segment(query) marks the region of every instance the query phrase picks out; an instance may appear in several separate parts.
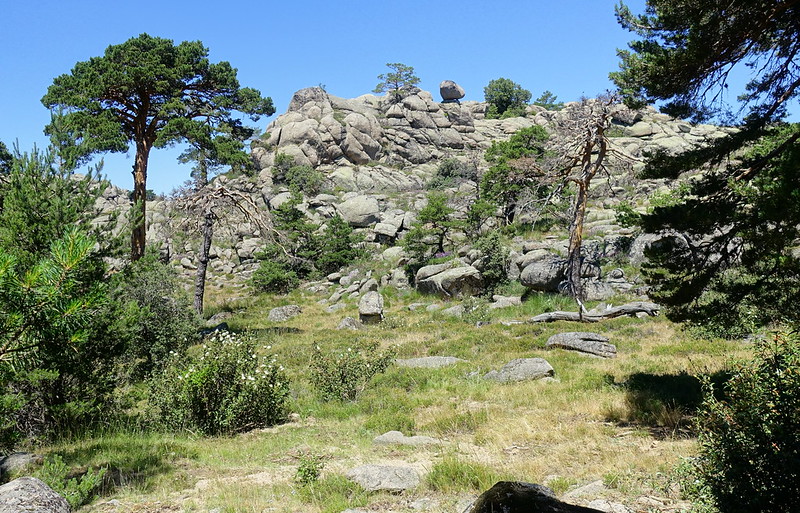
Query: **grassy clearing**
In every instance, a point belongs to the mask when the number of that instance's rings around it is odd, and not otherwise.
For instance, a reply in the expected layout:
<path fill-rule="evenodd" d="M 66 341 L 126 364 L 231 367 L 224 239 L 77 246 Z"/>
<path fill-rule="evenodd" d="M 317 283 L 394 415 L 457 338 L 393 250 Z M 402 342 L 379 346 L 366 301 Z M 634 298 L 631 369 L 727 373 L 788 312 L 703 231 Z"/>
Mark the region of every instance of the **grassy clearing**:
<path fill-rule="evenodd" d="M 745 343 L 699 340 L 662 318 L 622 318 L 583 327 L 570 323 L 504 325 L 498 321 L 523 320 L 547 310 L 570 308 L 568 300 L 533 294 L 521 306 L 490 312 L 494 323 L 482 327 L 435 312 L 407 309 L 411 302 L 435 303 L 435 298 L 391 292 L 386 323 L 356 332 L 334 329 L 343 316 L 358 314 L 355 302 L 337 313 L 328 313 L 315 296 L 296 292 L 284 297 L 269 296 L 211 304 L 209 311 L 232 311 L 228 324 L 236 331 L 247 332 L 278 356 L 292 382 L 291 411 L 297 414 L 290 423 L 233 437 L 208 438 L 123 431 L 45 447 L 45 453 L 62 455 L 66 463 L 76 468 L 107 467 L 109 471 L 103 498 L 86 509 L 105 511 L 103 501 L 116 497 L 120 502 L 114 511 L 183 510 L 337 512 L 353 507 L 405 511 L 401 505 L 420 498 L 433 501 L 432 511 L 453 511 L 456 505 L 502 478 L 550 484 L 558 493 L 601 478 L 612 496 L 623 502 L 648 493 L 677 499 L 672 469 L 695 450 L 689 420 L 698 399 L 698 376 L 723 372 L 730 358 L 747 354 Z M 391 367 L 375 377 L 355 402 L 321 401 L 311 383 L 309 365 L 315 347 L 328 351 L 357 350 L 376 340 L 383 349 L 393 348 L 399 358 L 440 355 L 461 357 L 465 362 L 438 370 Z M 399 496 L 364 492 L 343 477 L 347 470 L 362 463 L 411 463 L 426 475 L 420 489 Z M 547 351 L 543 347 L 550 334 L 580 330 L 596 331 L 609 337 L 620 353 L 611 361 L 559 350 Z M 556 380 L 500 385 L 480 378 L 514 358 L 545 357 L 556 370 Z M 413 447 L 373 445 L 372 438 L 389 430 L 441 438 L 443 445 Z M 266 320 L 270 307 L 299 303 L 304 313 L 278 326 Z M 298 469 L 310 457 L 319 458 L 322 468 L 320 478 L 304 484 L 294 480 Z"/>

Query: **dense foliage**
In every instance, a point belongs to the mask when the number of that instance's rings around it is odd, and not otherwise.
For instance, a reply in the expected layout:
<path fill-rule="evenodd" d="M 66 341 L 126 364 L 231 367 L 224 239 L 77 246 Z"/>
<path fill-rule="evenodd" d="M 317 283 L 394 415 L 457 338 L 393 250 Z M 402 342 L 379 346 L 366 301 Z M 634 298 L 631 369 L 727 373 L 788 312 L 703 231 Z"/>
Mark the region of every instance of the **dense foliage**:
<path fill-rule="evenodd" d="M 797 198 L 800 127 L 779 123 L 800 92 L 800 69 L 797 65 L 800 12 L 792 1 L 738 0 L 721 4 L 709 1 L 649 0 L 645 15 L 634 15 L 623 5 L 617 10 L 621 23 L 640 37 L 622 56 L 621 71 L 611 75 L 632 106 L 661 101 L 666 112 L 699 120 L 716 118 L 734 120 L 731 111 L 745 112 L 739 129 L 705 147 L 675 156 L 652 155 L 644 173 L 650 177 L 675 177 L 685 171 L 709 168 L 677 204 L 656 208 L 642 219 L 643 227 L 650 232 L 673 230 L 679 235 L 654 248 L 647 280 L 654 286 L 653 297 L 666 306 L 671 319 L 693 322 L 721 335 L 736 336 L 769 323 L 800 320 L 791 300 L 799 293 L 800 261 L 792 250 L 800 221 Z M 753 69 L 738 106 L 724 103 L 722 92 L 728 97 L 728 75 L 742 65 Z"/>
<path fill-rule="evenodd" d="M 354 401 L 367 386 L 374 376 L 385 371 L 394 360 L 394 353 L 390 351 L 380 351 L 377 342 L 360 347 L 350 347 L 343 351 L 326 354 L 317 345 L 312 356 L 311 367 L 311 381 L 323 400 Z"/>
<path fill-rule="evenodd" d="M 775 335 L 773 340 L 758 341 L 754 360 L 738 366 L 719 399 L 710 388 L 698 415 L 700 454 L 694 464 L 694 481 L 688 486 L 695 498 L 709 503 L 723 513 L 741 513 L 757 511 L 766 513 L 794 511 L 800 499 L 800 372 L 800 338 L 797 333 Z"/>
<path fill-rule="evenodd" d="M 83 157 L 99 152 L 125 152 L 133 142 L 137 150 L 133 168 L 134 180 L 134 201 L 140 210 L 139 222 L 133 227 L 131 255 L 134 260 L 144 256 L 145 238 L 144 216 L 148 157 L 152 148 L 164 147 L 179 141 L 188 141 L 226 155 L 231 149 L 241 151 L 241 141 L 253 131 L 243 126 L 236 113 L 246 113 L 255 121 L 261 115 L 275 113 L 271 99 L 262 97 L 256 89 L 239 87 L 235 69 L 227 62 L 209 63 L 207 49 L 199 41 L 174 44 L 172 40 L 142 34 L 121 44 L 108 46 L 103 56 L 76 63 L 71 73 L 56 77 L 41 101 L 45 106 L 64 110 L 63 125 L 78 143 L 79 154 Z M 45 131 L 50 132 L 54 128 L 51 124 Z"/>
<path fill-rule="evenodd" d="M 516 131 L 507 141 L 494 142 L 486 152 L 485 159 L 492 165 L 481 178 L 480 188 L 481 198 L 491 201 L 501 208 L 504 221 L 509 225 L 514 219 L 520 201 L 528 195 L 540 196 L 548 186 L 539 179 L 541 174 L 540 170 L 534 166 L 523 165 L 519 160 L 525 158 L 535 160 L 545 156 L 545 144 L 549 136 L 546 130 L 537 125 Z"/>
<path fill-rule="evenodd" d="M 487 118 L 500 118 L 524 116 L 525 112 L 525 107 L 530 100 L 532 95 L 530 91 L 524 89 L 518 84 L 507 78 L 499 78 L 490 81 L 484 88 L 485 101 L 489 104 L 489 108 L 486 114 Z"/>
<path fill-rule="evenodd" d="M 448 198 L 444 193 L 437 191 L 430 191 L 427 195 L 427 204 L 419 211 L 415 222 L 402 241 L 403 246 L 409 255 L 412 267 L 418 268 L 424 265 L 433 258 L 445 256 L 446 250 L 452 249 L 452 236 L 454 231 L 462 226 L 463 222 L 453 217 L 455 209 L 448 205 Z"/>
<path fill-rule="evenodd" d="M 159 426 L 170 429 L 196 430 L 208 435 L 235 433 L 272 425 L 282 421 L 286 415 L 286 400 L 288 396 L 288 382 L 281 367 L 271 355 L 266 354 L 250 340 L 226 331 L 217 332 L 204 342 L 200 354 L 191 354 L 187 357 L 176 356 L 159 376 L 155 377 L 151 390 L 151 401 L 156 410 L 155 419 Z"/>

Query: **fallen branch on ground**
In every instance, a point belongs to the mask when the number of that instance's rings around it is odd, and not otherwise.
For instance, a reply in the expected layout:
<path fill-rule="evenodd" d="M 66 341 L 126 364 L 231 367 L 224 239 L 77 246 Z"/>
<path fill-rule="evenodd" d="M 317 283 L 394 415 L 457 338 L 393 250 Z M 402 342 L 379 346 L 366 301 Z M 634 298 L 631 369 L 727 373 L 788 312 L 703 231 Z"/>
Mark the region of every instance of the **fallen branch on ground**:
<path fill-rule="evenodd" d="M 578 312 L 558 311 L 544 313 L 531 318 L 529 322 L 553 322 L 561 320 L 580 322 L 597 322 L 608 319 L 629 315 L 635 315 L 639 313 L 644 313 L 650 316 L 657 316 L 660 310 L 660 306 L 651 302 L 632 302 L 598 312 L 593 310 L 582 315 Z"/>

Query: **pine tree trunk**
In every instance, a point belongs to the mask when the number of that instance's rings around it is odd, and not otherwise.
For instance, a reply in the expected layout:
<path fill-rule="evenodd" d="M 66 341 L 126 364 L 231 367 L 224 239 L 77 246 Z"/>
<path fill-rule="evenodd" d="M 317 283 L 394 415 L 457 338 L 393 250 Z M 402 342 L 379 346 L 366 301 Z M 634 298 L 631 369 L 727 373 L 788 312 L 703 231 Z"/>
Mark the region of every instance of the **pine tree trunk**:
<path fill-rule="evenodd" d="M 581 276 L 582 259 L 581 259 L 583 231 L 587 201 L 588 184 L 582 181 L 578 181 L 574 209 L 572 224 L 570 228 L 570 235 L 568 253 L 568 265 L 567 274 L 569 294 L 578 302 L 580 307 L 579 311 L 583 310 L 582 303 L 584 299 L 583 286 Z"/>
<path fill-rule="evenodd" d="M 146 186 L 148 159 L 151 146 L 146 140 L 137 141 L 137 147 L 135 161 L 132 172 L 134 180 L 133 200 L 134 204 L 134 209 L 132 219 L 133 225 L 131 237 L 131 260 L 135 261 L 144 256 L 146 239 L 146 203 L 147 191 Z"/>

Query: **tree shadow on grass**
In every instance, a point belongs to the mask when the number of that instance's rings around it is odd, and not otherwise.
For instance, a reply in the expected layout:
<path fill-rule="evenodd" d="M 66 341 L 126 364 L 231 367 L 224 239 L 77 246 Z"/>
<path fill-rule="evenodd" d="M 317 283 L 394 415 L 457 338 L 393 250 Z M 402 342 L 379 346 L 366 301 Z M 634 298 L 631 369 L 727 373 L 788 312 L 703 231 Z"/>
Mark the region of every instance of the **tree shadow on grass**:
<path fill-rule="evenodd" d="M 608 376 L 610 383 L 625 390 L 625 405 L 623 411 L 609 411 L 607 415 L 608 420 L 623 425 L 641 426 L 649 430 L 653 436 L 659 439 L 681 437 L 691 437 L 695 435 L 693 422 L 694 416 L 702 403 L 704 395 L 702 379 L 684 372 L 674 374 L 633 373 L 624 382 L 615 382 L 612 376 Z M 705 377 L 712 385 L 717 396 L 730 376 L 729 372 L 717 372 Z"/>

